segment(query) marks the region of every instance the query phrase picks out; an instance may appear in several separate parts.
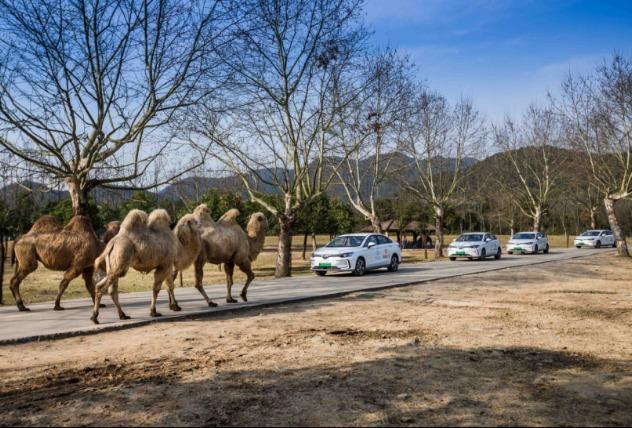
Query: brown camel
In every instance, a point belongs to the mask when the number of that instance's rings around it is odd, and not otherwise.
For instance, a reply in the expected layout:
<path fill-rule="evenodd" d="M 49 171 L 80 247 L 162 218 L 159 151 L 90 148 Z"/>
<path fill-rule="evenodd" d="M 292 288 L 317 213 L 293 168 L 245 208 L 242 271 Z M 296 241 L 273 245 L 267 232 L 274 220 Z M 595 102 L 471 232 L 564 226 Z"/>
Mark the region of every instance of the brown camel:
<path fill-rule="evenodd" d="M 60 303 L 63 294 L 71 281 L 80 275 L 84 278 L 86 288 L 94 300 L 93 264 L 95 259 L 104 247 L 103 243 L 98 239 L 89 219 L 84 216 L 74 216 L 65 227 L 59 226 L 53 217 L 46 215 L 37 220 L 28 233 L 17 238 L 14 246 L 13 253 L 17 262 L 15 274 L 10 282 L 10 288 L 20 311 L 30 310 L 24 305 L 19 289 L 21 282 L 31 273 L 36 270 L 40 261 L 48 269 L 65 272 L 64 276 L 59 285 L 59 289 L 55 302 L 54 310 L 62 310 Z M 114 230 L 115 226 L 112 222 L 109 226 Z"/>
<path fill-rule="evenodd" d="M 203 287 L 203 268 L 206 263 L 223 264 L 225 269 L 227 293 L 226 298 L 227 303 L 235 303 L 231 291 L 233 283 L 233 276 L 235 264 L 248 276 L 241 293 L 241 298 L 247 302 L 247 290 L 255 276 L 252 270 L 251 264 L 262 251 L 268 224 L 265 215 L 259 212 L 252 214 L 247 225 L 247 233 L 240 227 L 236 220 L 239 214 L 238 210 L 232 209 L 227 212 L 216 222 L 211 218 L 209 209 L 205 204 L 201 204 L 194 210 L 193 214 L 200 224 L 202 235 L 202 248 L 199 256 L 195 263 L 195 286 L 205 299 L 209 306 L 217 306 L 208 297 Z"/>
<path fill-rule="evenodd" d="M 98 325 L 99 305 L 103 292 L 107 289 L 117 309 L 120 319 L 129 319 L 120 306 L 118 295 L 118 279 L 126 275 L 130 267 L 145 273 L 154 271 L 153 293 L 150 310 L 150 316 L 155 317 L 162 315 L 156 311 L 156 301 L 163 282 L 167 280 L 170 309 L 176 311 L 182 310 L 177 303 L 174 293 L 173 272 L 174 266 L 185 268 L 191 265 L 197 257 L 201 246 L 200 233 L 197 220 L 191 215 L 184 215 L 172 231 L 169 227 L 171 220 L 165 209 L 156 209 L 150 215 L 140 210 L 131 210 L 122 222 L 120 231 L 108 244 L 103 252 L 94 262 L 95 268 L 105 263 L 107 275 L 97 283 L 93 313 L 91 320 Z"/>

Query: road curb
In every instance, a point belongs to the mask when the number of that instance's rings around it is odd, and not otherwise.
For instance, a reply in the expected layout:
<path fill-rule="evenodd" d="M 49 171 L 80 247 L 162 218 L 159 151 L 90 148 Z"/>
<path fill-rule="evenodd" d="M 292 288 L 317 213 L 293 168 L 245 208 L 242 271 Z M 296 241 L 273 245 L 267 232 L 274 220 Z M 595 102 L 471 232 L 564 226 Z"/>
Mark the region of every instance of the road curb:
<path fill-rule="evenodd" d="M 115 324 L 83 330 L 29 336 L 11 339 L 0 339 L 0 346 L 61 339 L 73 337 L 85 336 L 140 327 L 156 323 L 185 321 L 193 319 L 210 318 L 284 305 L 319 300 L 331 299 L 357 293 L 376 291 L 406 287 L 455 278 L 530 266 L 559 262 L 595 256 L 595 254 L 579 254 L 559 260 L 543 260 L 520 266 L 501 266 L 496 268 L 464 273 L 460 273 L 437 278 L 418 280 L 412 280 L 395 284 L 381 285 L 358 289 L 333 292 L 312 296 L 290 298 L 278 301 L 255 303 L 235 307 L 223 306 L 215 309 L 188 313 L 184 313 L 151 319 L 136 321 L 132 323 Z M 607 254 L 614 251 L 609 249 L 602 254 Z"/>

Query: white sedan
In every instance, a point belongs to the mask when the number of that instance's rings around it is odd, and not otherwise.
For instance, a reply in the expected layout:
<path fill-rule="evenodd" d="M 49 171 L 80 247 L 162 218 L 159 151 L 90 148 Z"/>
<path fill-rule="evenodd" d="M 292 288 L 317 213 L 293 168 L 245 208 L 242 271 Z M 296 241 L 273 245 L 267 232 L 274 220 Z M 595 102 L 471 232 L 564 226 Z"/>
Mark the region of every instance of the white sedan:
<path fill-rule="evenodd" d="M 519 254 L 524 253 L 536 254 L 541 251 L 546 255 L 549 251 L 549 245 L 547 236 L 541 232 L 520 232 L 513 235 L 509 241 L 507 247 L 507 253 L 511 254 L 515 253 Z"/>
<path fill-rule="evenodd" d="M 386 268 L 391 272 L 396 272 L 403 258 L 399 244 L 384 235 L 368 233 L 350 234 L 338 236 L 325 246 L 316 250 L 310 260 L 311 268 L 317 275 L 322 276 L 329 272 L 351 272 L 357 276 L 361 276 L 368 270 Z"/>
<path fill-rule="evenodd" d="M 579 236 L 575 237 L 574 244 L 577 248 L 590 247 L 599 248 L 603 246 L 609 246 L 616 247 L 616 242 L 613 235 L 612 231 L 608 230 L 589 230 L 584 232 Z"/>
<path fill-rule="evenodd" d="M 479 233 L 470 233 L 462 234 L 451 243 L 448 247 L 448 258 L 453 261 L 460 257 L 465 257 L 471 260 L 476 259 L 481 260 L 492 256 L 496 259 L 500 259 L 502 250 L 500 242 L 497 237 L 489 233 L 477 232 Z"/>

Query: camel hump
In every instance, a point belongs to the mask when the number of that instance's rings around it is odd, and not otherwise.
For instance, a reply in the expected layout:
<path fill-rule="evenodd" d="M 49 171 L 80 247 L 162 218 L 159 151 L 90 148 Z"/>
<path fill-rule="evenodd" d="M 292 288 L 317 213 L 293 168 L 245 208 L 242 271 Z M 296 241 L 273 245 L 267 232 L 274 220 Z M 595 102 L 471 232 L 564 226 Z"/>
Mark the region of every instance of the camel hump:
<path fill-rule="evenodd" d="M 148 214 L 142 210 L 136 209 L 132 209 L 126 216 L 120 226 L 121 229 L 130 230 L 139 228 L 143 228 L 147 226 L 148 218 Z"/>
<path fill-rule="evenodd" d="M 218 222 L 224 224 L 229 224 L 236 223 L 237 219 L 240 214 L 239 210 L 238 210 L 234 208 L 229 210 L 221 216 Z"/>
<path fill-rule="evenodd" d="M 63 228 L 61 226 L 53 216 L 49 215 L 44 215 L 37 219 L 34 223 L 28 233 L 47 232 L 54 232 L 59 231 Z"/>
<path fill-rule="evenodd" d="M 64 228 L 65 231 L 88 232 L 94 233 L 90 219 L 86 216 L 80 215 L 74 215 L 68 223 Z"/>
<path fill-rule="evenodd" d="M 170 228 L 171 221 L 170 217 L 168 213 L 165 209 L 157 209 L 152 211 L 149 215 L 147 223 L 148 227 L 154 231 L 158 231 Z"/>

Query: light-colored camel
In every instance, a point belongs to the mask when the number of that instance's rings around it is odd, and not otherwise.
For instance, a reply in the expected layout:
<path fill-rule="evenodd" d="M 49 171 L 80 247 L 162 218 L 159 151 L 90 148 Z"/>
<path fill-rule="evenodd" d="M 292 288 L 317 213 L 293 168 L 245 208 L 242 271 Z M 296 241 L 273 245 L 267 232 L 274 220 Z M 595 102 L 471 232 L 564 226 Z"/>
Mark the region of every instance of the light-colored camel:
<path fill-rule="evenodd" d="M 92 318 L 93 323 L 98 324 L 99 305 L 103 292 L 107 289 L 118 311 L 120 320 L 129 318 L 123 311 L 118 300 L 118 279 L 126 275 L 129 268 L 146 273 L 154 271 L 153 293 L 150 310 L 150 316 L 155 317 L 162 315 L 156 311 L 156 301 L 163 282 L 167 280 L 170 309 L 176 311 L 181 310 L 174 296 L 173 270 L 175 265 L 183 269 L 189 266 L 196 260 L 201 246 L 198 222 L 192 215 L 186 215 L 181 218 L 173 231 L 169 227 L 171 220 L 165 209 L 157 209 L 148 214 L 140 210 L 131 210 L 121 224 L 120 231 L 108 244 L 103 252 L 94 262 L 95 267 L 105 263 L 107 275 L 96 284 L 96 295 Z"/>
<path fill-rule="evenodd" d="M 16 238 L 13 249 L 13 256 L 17 262 L 14 276 L 10 282 L 10 288 L 20 311 L 29 311 L 24 303 L 19 290 L 21 282 L 31 273 L 36 270 L 40 261 L 48 269 L 65 272 L 64 276 L 59 285 L 59 290 L 56 297 L 54 310 L 63 310 L 60 302 L 63 294 L 72 280 L 82 274 L 85 285 L 93 300 L 95 296 L 93 277 L 93 268 L 94 260 L 104 247 L 104 243 L 98 239 L 89 219 L 84 216 L 74 216 L 66 226 L 62 228 L 52 216 L 45 215 L 36 221 L 28 233 Z M 114 222 L 107 226 L 114 228 Z M 113 228 L 110 233 L 114 232 Z"/>
<path fill-rule="evenodd" d="M 238 209 L 232 209 L 227 212 L 216 222 L 211 218 L 210 211 L 205 203 L 195 208 L 193 214 L 198 221 L 201 228 L 202 248 L 199 256 L 195 263 L 195 286 L 205 299 L 209 306 L 217 306 L 208 297 L 203 287 L 203 268 L 206 263 L 224 264 L 225 269 L 227 293 L 226 298 L 227 303 L 235 303 L 231 291 L 233 283 L 233 275 L 235 265 L 248 276 L 241 293 L 242 300 L 247 301 L 247 290 L 255 276 L 252 270 L 252 263 L 262 251 L 268 224 L 265 215 L 259 212 L 251 215 L 247 225 L 247 233 L 240 227 L 236 220 L 239 215 Z"/>

